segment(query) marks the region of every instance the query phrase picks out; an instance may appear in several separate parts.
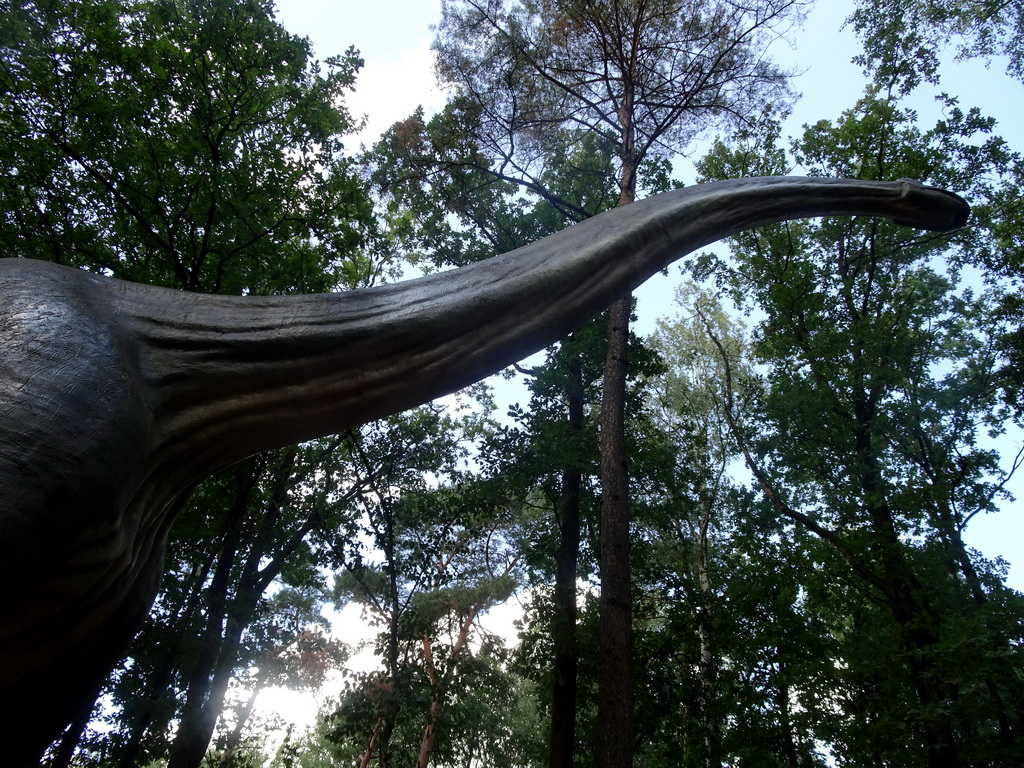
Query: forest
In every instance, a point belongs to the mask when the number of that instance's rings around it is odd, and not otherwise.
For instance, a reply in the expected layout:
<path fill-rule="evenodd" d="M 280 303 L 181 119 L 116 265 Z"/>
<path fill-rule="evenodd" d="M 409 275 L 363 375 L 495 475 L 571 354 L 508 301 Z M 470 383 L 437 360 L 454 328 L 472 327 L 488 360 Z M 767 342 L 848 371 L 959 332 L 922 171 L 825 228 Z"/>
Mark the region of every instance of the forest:
<path fill-rule="evenodd" d="M 1024 146 L 966 93 L 946 93 L 942 82 L 961 63 L 981 61 L 1012 82 L 1024 108 L 1024 6 L 1003 0 L 852 0 L 847 25 L 858 36 L 863 86 L 839 114 L 821 114 L 792 136 L 782 126 L 798 98 L 792 72 L 773 58 L 773 42 L 790 39 L 813 3 L 796 0 L 443 0 L 431 51 L 448 102 L 434 114 L 419 108 L 366 147 L 351 141 L 362 122 L 347 106 L 364 62 L 354 47 L 318 61 L 309 41 L 284 27 L 271 0 L 4 0 L 0 11 L 0 252 L 185 291 L 245 295 L 346 291 L 464 265 L 520 247 L 596 214 L 683 185 L 736 177 L 787 175 L 918 181 L 957 192 L 973 205 L 969 225 L 951 234 L 923 233 L 877 218 L 812 218 L 752 231 L 685 259 L 675 300 L 650 334 L 637 332 L 633 295 L 535 358 L 443 400 L 321 440 L 251 457 L 199 486 L 173 526 L 160 596 L 122 663 L 45 755 L 48 768 L 245 767 L 660 768 L 969 767 L 1024 765 L 1024 595 L 1007 583 L 1010 564 L 969 545 L 972 521 L 1016 509 L 1009 482 L 1024 459 Z M 323 703 L 308 727 L 282 722 L 259 702 L 283 687 Z M 372 668 L 347 666 L 358 652 L 339 616 L 359 615 L 372 632 Z M 513 635 L 488 631 L 481 619 L 510 601 L 522 609 Z M 924 119 L 914 100 L 925 89 L 936 95 L 939 119 Z"/>

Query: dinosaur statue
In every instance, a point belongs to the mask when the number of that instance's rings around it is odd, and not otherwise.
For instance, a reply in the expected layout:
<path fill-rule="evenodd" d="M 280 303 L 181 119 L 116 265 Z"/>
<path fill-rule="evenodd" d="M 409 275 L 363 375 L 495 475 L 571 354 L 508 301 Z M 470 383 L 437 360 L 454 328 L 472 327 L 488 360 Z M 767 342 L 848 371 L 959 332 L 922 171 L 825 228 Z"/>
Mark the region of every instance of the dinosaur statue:
<path fill-rule="evenodd" d="M 220 468 L 257 452 L 311 439 L 406 409 L 461 388 L 553 343 L 674 260 L 704 245 L 745 229 L 789 219 L 825 215 L 880 215 L 909 226 L 946 231 L 964 225 L 969 208 L 962 198 L 912 181 L 880 182 L 776 177 L 713 183 L 675 191 L 603 214 L 519 250 L 453 271 L 404 282 L 339 294 L 278 297 L 231 297 L 192 294 L 124 282 L 39 261 L 0 258 L 0 580 L 7 594 L 0 605 L 0 690 L 8 707 L 3 723 L 5 765 L 33 764 L 114 667 L 152 604 L 161 577 L 163 553 L 172 519 L 197 484 Z"/>

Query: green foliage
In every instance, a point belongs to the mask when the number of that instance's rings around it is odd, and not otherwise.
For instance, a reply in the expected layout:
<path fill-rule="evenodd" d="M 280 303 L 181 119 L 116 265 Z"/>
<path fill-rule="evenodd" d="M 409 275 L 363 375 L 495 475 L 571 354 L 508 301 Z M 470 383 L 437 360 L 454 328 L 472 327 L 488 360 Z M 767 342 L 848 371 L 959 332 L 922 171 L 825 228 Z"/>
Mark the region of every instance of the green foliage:
<path fill-rule="evenodd" d="M 519 553 L 530 532 L 530 521 L 519 518 L 517 502 L 504 496 L 505 485 L 474 477 L 464 470 L 467 440 L 487 428 L 478 413 L 455 418 L 436 409 L 422 408 L 371 426 L 356 449 L 360 462 L 384 461 L 369 473 L 374 479 L 358 500 L 368 537 L 350 536 L 335 552 L 341 573 L 335 578 L 335 595 L 339 600 L 355 599 L 364 605 L 369 621 L 380 629 L 375 650 L 381 658 L 382 670 L 349 676 L 337 706 L 325 714 L 325 736 L 333 753 L 346 760 L 374 750 L 384 765 L 412 764 L 424 751 L 439 762 L 475 759 L 487 765 L 513 765 L 521 745 L 523 711 L 513 696 L 520 685 L 505 668 L 503 642 L 477 629 L 478 616 L 507 599 L 517 586 Z M 377 431 L 379 440 L 367 440 Z"/>
<path fill-rule="evenodd" d="M 922 2 L 918 0 L 876 0 L 858 3 L 850 20 L 864 43 L 865 50 L 859 61 L 877 84 L 901 94 L 909 93 L 923 81 L 941 84 L 943 53 L 952 52 L 958 61 L 981 56 L 988 63 L 1004 64 L 1009 75 L 1024 83 L 1024 17 L 1019 4 L 1000 2 Z M 973 151 L 976 161 L 973 171 L 976 179 L 988 181 L 979 185 L 968 177 L 959 179 L 957 189 L 972 189 L 976 225 L 984 235 L 967 256 L 971 263 L 986 270 L 995 299 L 991 318 L 993 334 L 997 337 L 1006 361 L 1001 369 L 1006 402 L 1016 409 L 1021 401 L 1024 339 L 1020 318 L 1022 261 L 1020 242 L 1022 206 L 1020 155 L 1004 147 L 997 154 L 992 147 L 993 138 L 972 148 L 961 144 L 952 148 L 960 155 Z M 944 127 L 952 128 L 951 135 L 970 124 L 985 132 L 992 130 L 992 122 L 981 128 L 982 119 L 975 109 L 965 114 L 950 98 L 943 96 L 951 117 L 947 127 L 940 123 L 935 133 L 941 137 Z"/>
<path fill-rule="evenodd" d="M 168 574 L 158 599 L 122 667 L 116 671 L 105 692 L 107 724 L 85 749 L 103 754 L 106 761 L 151 759 L 164 755 L 171 746 L 170 721 L 180 720 L 179 732 L 201 711 L 219 713 L 230 680 L 254 690 L 270 685 L 316 688 L 330 669 L 345 660 L 346 650 L 326 635 L 330 628 L 321 616 L 326 586 L 320 569 L 326 554 L 308 535 L 311 531 L 324 532 L 347 524 L 352 493 L 339 494 L 337 488 L 358 486 L 360 478 L 352 476 L 341 441 L 327 441 L 258 457 L 237 466 L 203 485 L 179 518 L 167 552 Z"/>
<path fill-rule="evenodd" d="M 610 146 L 593 134 L 577 133 L 575 140 L 547 160 L 547 166 L 533 184 L 519 186 L 479 149 L 477 111 L 458 98 L 427 123 L 420 111 L 387 130 L 366 160 L 371 170 L 370 178 L 382 194 L 385 217 L 393 235 L 423 268 L 463 265 L 518 248 L 612 206 L 615 201 L 611 172 Z"/>
<path fill-rule="evenodd" d="M 1024 13 L 1018 4 L 999 0 L 977 0 L 972 3 L 953 0 L 859 0 L 850 19 L 864 42 L 865 52 L 858 60 L 882 79 L 901 82 L 908 91 L 923 79 L 937 83 L 940 75 L 940 54 L 951 47 L 959 59 L 1005 57 L 1007 74 L 1024 81 Z"/>
<path fill-rule="evenodd" d="M 861 764 L 875 754 L 891 765 L 1011 764 L 1021 755 L 1006 727 L 1020 716 L 1018 630 L 1008 632 L 998 615 L 1020 611 L 1020 597 L 999 588 L 997 574 L 966 548 L 961 534 L 973 516 L 992 510 L 1006 476 L 997 453 L 984 442 L 1006 428 L 999 404 L 998 353 L 985 327 L 993 304 L 961 278 L 961 264 L 976 263 L 991 241 L 980 226 L 949 238 L 916 235 L 884 222 L 853 219 L 789 224 L 745 234 L 734 241 L 731 264 L 706 258 L 702 263 L 738 304 L 755 313 L 754 358 L 762 372 L 764 392 L 754 402 L 756 409 L 732 430 L 748 453 L 747 463 L 779 515 L 778 526 L 800 525 L 802 545 L 817 568 L 799 581 L 804 591 L 796 606 L 828 629 L 818 640 L 821 655 L 799 683 L 817 704 L 811 726 L 841 764 Z M 947 100 L 951 116 L 927 132 L 916 127 L 916 116 L 871 88 L 866 96 L 837 122 L 816 122 L 793 145 L 794 162 L 810 174 L 875 179 L 909 177 L 976 193 L 981 200 L 997 189 L 1013 158 L 1002 141 L 991 136 L 992 122 Z M 768 122 L 736 150 L 719 143 L 701 166 L 710 178 L 732 173 L 758 155 L 786 162 L 777 144 L 778 128 Z"/>
<path fill-rule="evenodd" d="M 341 138 L 354 124 L 340 104 L 362 62 L 354 51 L 327 61 L 325 73 L 311 58 L 308 42 L 288 34 L 274 19 L 272 4 L 258 0 L 218 3 L 167 0 L 92 0 L 88 2 L 7 4 L 0 39 L 0 157 L 4 158 L 0 239 L 4 254 L 46 259 L 142 281 L 204 292 L 259 293 L 323 290 L 343 281 L 355 285 L 370 267 L 356 258 L 369 226 L 370 204 L 342 151 Z"/>
<path fill-rule="evenodd" d="M 0 33 L 0 245 L 4 256 L 40 258 L 128 279 L 196 291 L 247 294 L 320 291 L 366 284 L 381 270 L 369 198 L 341 140 L 355 125 L 342 104 L 362 63 L 354 50 L 321 64 L 313 61 L 308 41 L 292 36 L 276 21 L 272 4 L 259 0 L 220 2 L 161 0 L 53 2 L 4 3 Z M 178 520 L 169 548 L 170 572 L 148 623 L 103 695 L 105 727 L 88 738 L 79 762 L 127 765 L 166 756 L 176 726 L 176 742 L 192 741 L 190 760 L 199 761 L 234 674 L 256 687 L 281 681 L 314 686 L 340 653 L 318 627 L 324 553 L 305 539 L 315 527 L 337 525 L 348 480 L 337 440 L 252 459 L 204 485 Z"/>

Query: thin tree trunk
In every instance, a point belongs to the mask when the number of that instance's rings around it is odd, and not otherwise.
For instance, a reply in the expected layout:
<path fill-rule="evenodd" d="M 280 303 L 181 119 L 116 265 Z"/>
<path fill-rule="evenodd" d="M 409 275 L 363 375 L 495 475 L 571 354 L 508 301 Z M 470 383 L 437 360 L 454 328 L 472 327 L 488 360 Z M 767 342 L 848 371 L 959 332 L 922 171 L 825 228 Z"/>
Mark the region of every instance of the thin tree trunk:
<path fill-rule="evenodd" d="M 359 458 L 364 470 L 362 483 L 380 499 L 380 518 L 371 516 L 369 522 L 377 544 L 384 554 L 382 567 L 388 578 L 388 588 L 386 600 L 379 608 L 381 615 L 387 616 L 388 630 L 384 661 L 386 678 L 393 686 L 399 677 L 399 642 L 402 613 L 402 603 L 400 595 L 396 552 L 395 516 L 389 489 L 385 487 L 379 487 L 376 480 L 374 466 L 363 449 L 357 432 L 350 431 L 350 448 Z M 382 700 L 378 718 L 370 737 L 364 757 L 364 765 L 376 756 L 379 761 L 380 768 L 392 768 L 390 742 L 401 708 L 401 704 L 393 689 L 381 687 Z"/>
<path fill-rule="evenodd" d="M 604 373 L 600 416 L 601 516 L 600 543 L 600 577 L 601 581 L 597 730 L 595 764 L 597 768 L 631 768 L 633 763 L 634 721 L 632 650 L 632 599 L 630 553 L 630 524 L 628 464 L 625 441 L 625 413 L 629 331 L 632 297 L 628 293 L 615 301 L 609 311 L 606 363 Z M 626 93 L 620 112 L 623 138 L 620 207 L 635 201 L 637 159 L 634 155 L 634 136 L 631 95 Z"/>
<path fill-rule="evenodd" d="M 143 740 L 155 717 L 157 703 L 170 685 L 174 674 L 181 664 L 180 650 L 186 635 L 195 624 L 195 617 L 200 608 L 204 585 L 217 553 L 211 552 L 206 557 L 200 569 L 194 573 L 192 586 L 187 601 L 176 619 L 170 642 L 160 644 L 163 655 L 160 665 L 148 679 L 140 696 L 143 700 L 142 711 L 133 718 L 128 739 L 117 758 L 117 768 L 133 768 L 138 763 Z"/>
<path fill-rule="evenodd" d="M 583 474 L 579 466 L 567 466 L 562 473 L 562 493 L 558 505 L 560 540 L 556 555 L 556 568 L 554 592 L 554 619 L 552 629 L 552 639 L 554 647 L 551 722 L 548 764 L 550 768 L 572 768 L 574 760 L 578 662 L 576 629 L 577 619 L 576 589 L 580 536 L 580 494 Z M 579 359 L 575 356 L 568 365 L 565 390 L 568 404 L 568 440 L 572 445 L 583 430 L 584 402 L 582 375 Z"/>
<path fill-rule="evenodd" d="M 782 649 L 777 649 L 779 656 L 777 664 L 776 701 L 776 707 L 778 712 L 780 732 L 779 740 L 781 749 L 787 765 L 791 768 L 799 768 L 799 760 L 795 734 L 794 734 L 790 709 L 790 701 L 791 691 L 786 679 L 785 665 L 782 659 Z"/>
<path fill-rule="evenodd" d="M 395 525 L 394 512 L 389 496 L 378 491 L 382 500 L 382 508 L 385 514 L 382 547 L 385 554 L 384 564 L 388 577 L 388 600 L 389 604 L 388 633 L 385 657 L 385 668 L 389 679 L 394 685 L 399 677 L 399 667 L 400 651 L 399 642 L 401 629 L 402 607 L 398 573 L 399 565 L 396 558 Z M 391 759 L 390 742 L 401 708 L 400 700 L 392 690 L 382 692 L 385 697 L 381 711 L 379 732 L 377 736 L 377 750 L 381 768 L 391 768 L 392 763 Z"/>
<path fill-rule="evenodd" d="M 399 678 L 399 637 L 402 614 L 397 584 L 397 567 L 394 560 L 394 547 L 391 541 L 386 560 L 391 586 L 390 602 L 391 609 L 385 659 L 385 667 L 389 678 L 393 683 Z M 381 711 L 379 731 L 376 735 L 377 741 L 377 754 L 380 759 L 381 768 L 391 768 L 391 759 L 390 742 L 402 705 L 393 690 L 383 691 L 385 698 Z"/>
<path fill-rule="evenodd" d="M 376 754 L 376 744 L 384 721 L 384 717 L 379 717 L 376 723 L 365 751 L 360 761 L 359 768 L 367 768 L 370 762 Z"/>
<path fill-rule="evenodd" d="M 708 534 L 711 516 L 711 501 L 706 496 L 707 490 L 705 486 L 705 498 L 702 502 L 697 539 L 698 546 L 697 557 L 698 580 L 700 592 L 700 601 L 697 607 L 697 626 L 700 654 L 699 669 L 704 758 L 705 768 L 718 768 L 722 765 L 721 746 L 717 697 L 717 677 L 718 667 L 713 643 L 711 609 L 712 593 L 709 562 L 710 558 Z"/>
<path fill-rule="evenodd" d="M 422 637 L 422 645 L 424 653 L 424 663 L 432 691 L 430 714 L 430 721 L 425 731 L 417 763 L 417 768 L 427 768 L 436 740 L 437 730 L 444 711 L 444 704 L 451 681 L 455 675 L 461 655 L 466 646 L 473 623 L 486 603 L 480 602 L 471 605 L 461 623 L 459 632 L 448 654 L 444 670 L 439 670 L 435 664 L 430 638 L 426 633 Z M 515 567 L 520 556 L 518 555 L 506 564 L 505 575 L 509 575 Z"/>
<path fill-rule="evenodd" d="M 241 521 L 249 506 L 249 501 L 256 482 L 257 471 L 254 461 L 248 461 L 236 469 L 236 490 L 229 517 L 230 523 L 226 532 L 213 578 L 207 592 L 209 602 L 201 653 L 187 683 L 187 693 L 177 733 L 170 749 L 168 768 L 191 768 L 198 765 L 206 751 L 209 741 L 205 720 L 206 707 L 211 691 L 213 672 L 217 667 L 224 643 L 222 623 L 227 615 L 227 597 L 232 571 L 240 544 Z"/>
<path fill-rule="evenodd" d="M 47 768 L 67 768 L 71 763 L 83 732 L 90 721 L 99 689 L 97 689 L 96 693 L 90 697 L 87 704 L 83 705 L 64 733 L 53 756 L 47 764 Z"/>
<path fill-rule="evenodd" d="M 948 707 L 955 694 L 936 671 L 933 656 L 938 645 L 938 634 L 934 628 L 934 618 L 923 598 L 924 590 L 905 558 L 903 545 L 896 530 L 892 512 L 887 502 L 872 433 L 874 410 L 874 402 L 861 386 L 854 390 L 853 404 L 853 432 L 860 487 L 874 538 L 874 558 L 880 562 L 880 579 L 889 608 L 899 628 L 900 639 L 905 647 L 907 663 L 921 710 L 926 714 L 922 726 L 928 768 L 958 768 L 961 764 Z"/>
<path fill-rule="evenodd" d="M 628 295 L 615 302 L 610 312 L 607 362 L 605 371 L 600 426 L 602 496 L 600 542 L 600 574 L 601 578 L 597 741 L 596 768 L 628 768 L 632 767 L 633 737 L 632 609 L 630 558 L 630 523 L 624 421 L 628 333 L 631 299 Z"/>
<path fill-rule="evenodd" d="M 190 679 L 186 703 L 168 762 L 168 768 L 198 768 L 210 744 L 238 658 L 242 634 L 252 620 L 261 595 L 281 570 L 286 560 L 317 523 L 317 515 L 312 513 L 296 531 L 272 553 L 265 547 L 255 547 L 241 565 L 236 595 L 231 604 L 227 603 L 227 579 L 237 554 L 238 541 L 225 548 L 225 563 L 219 564 L 211 589 L 215 597 L 211 605 L 206 636 L 208 645 Z M 290 447 L 273 468 L 275 487 L 268 510 L 262 515 L 259 528 L 254 535 L 255 542 L 266 541 L 279 523 L 281 505 L 286 502 L 286 488 L 298 451 Z M 245 511 L 250 512 L 251 491 L 258 473 L 254 468 L 247 477 L 253 480 L 241 489 Z M 269 555 L 269 562 L 262 564 Z"/>
<path fill-rule="evenodd" d="M 417 768 L 428 768 L 430 758 L 433 752 L 436 736 L 437 727 L 440 721 L 443 709 L 443 705 L 442 701 L 435 697 L 431 704 L 430 722 L 425 731 L 417 761 Z"/>

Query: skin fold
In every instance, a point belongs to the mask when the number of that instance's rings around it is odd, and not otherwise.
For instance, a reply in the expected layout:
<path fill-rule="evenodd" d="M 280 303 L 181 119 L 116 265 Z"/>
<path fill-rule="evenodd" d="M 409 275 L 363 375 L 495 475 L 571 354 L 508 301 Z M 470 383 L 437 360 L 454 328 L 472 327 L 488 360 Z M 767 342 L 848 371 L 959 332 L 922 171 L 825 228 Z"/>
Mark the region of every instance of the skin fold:
<path fill-rule="evenodd" d="M 719 182 L 678 190 L 600 215 L 521 249 L 467 267 L 406 282 L 337 294 L 279 297 L 229 297 L 193 294 L 115 280 L 43 262 L 0 258 L 0 578 L 8 593 L 0 605 L 0 688 L 13 713 L 3 725 L 7 765 L 32 764 L 105 680 L 144 618 L 158 589 L 169 524 L 196 485 L 216 470 L 257 452 L 323 436 L 427 402 L 485 377 L 555 342 L 676 259 L 738 231 L 785 220 L 824 215 L 879 215 L 916 228 L 946 231 L 963 226 L 970 209 L 958 196 L 909 181 L 883 182 L 775 177 Z"/>

